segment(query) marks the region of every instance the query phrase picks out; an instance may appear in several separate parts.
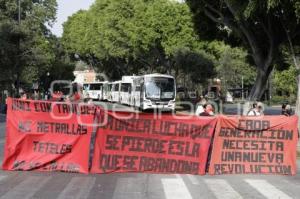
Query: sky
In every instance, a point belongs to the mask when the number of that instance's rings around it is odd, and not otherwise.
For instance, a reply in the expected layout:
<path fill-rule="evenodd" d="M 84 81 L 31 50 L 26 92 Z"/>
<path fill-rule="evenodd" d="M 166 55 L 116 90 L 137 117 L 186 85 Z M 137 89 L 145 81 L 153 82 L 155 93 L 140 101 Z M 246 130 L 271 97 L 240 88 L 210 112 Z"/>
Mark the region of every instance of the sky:
<path fill-rule="evenodd" d="M 57 0 L 58 6 L 57 14 L 57 18 L 56 22 L 51 29 L 54 34 L 60 37 L 62 34 L 63 33 L 63 29 L 62 25 L 66 20 L 67 22 L 68 17 L 77 12 L 78 10 L 83 9 L 85 10 L 89 8 L 90 6 L 95 0 Z"/>

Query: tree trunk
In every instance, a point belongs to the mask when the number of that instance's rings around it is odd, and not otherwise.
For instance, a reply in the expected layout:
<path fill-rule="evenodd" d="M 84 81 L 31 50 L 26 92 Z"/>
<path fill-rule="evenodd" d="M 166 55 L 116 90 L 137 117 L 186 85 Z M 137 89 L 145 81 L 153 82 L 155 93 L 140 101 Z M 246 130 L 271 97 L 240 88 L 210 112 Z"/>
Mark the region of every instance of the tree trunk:
<path fill-rule="evenodd" d="M 248 100 L 253 101 L 260 101 L 266 89 L 267 82 L 270 74 L 272 70 L 262 71 L 264 70 L 259 69 L 258 70 L 255 83 L 254 86 L 253 86 L 249 96 L 248 95 Z M 273 66 L 268 66 L 272 68 L 273 70 Z"/>

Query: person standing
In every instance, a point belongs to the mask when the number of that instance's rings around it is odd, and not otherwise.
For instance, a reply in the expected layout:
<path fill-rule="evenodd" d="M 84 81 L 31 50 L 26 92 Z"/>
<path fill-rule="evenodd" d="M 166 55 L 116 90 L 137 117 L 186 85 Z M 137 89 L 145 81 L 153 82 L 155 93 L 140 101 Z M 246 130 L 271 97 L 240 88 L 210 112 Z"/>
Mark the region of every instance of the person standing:
<path fill-rule="evenodd" d="M 83 87 L 81 85 L 77 83 L 73 83 L 72 86 L 72 95 L 70 97 L 70 101 L 73 102 L 83 102 Z"/>

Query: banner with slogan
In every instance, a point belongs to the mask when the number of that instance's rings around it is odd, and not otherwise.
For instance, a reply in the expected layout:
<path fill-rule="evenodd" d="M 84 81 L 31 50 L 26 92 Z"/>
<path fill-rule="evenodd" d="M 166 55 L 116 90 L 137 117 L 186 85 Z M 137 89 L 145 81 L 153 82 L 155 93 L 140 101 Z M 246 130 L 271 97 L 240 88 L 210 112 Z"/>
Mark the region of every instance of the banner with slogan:
<path fill-rule="evenodd" d="M 216 129 L 209 171 L 209 174 L 213 175 L 218 174 L 272 174 L 295 175 L 297 170 L 296 163 L 296 150 L 298 138 L 297 126 L 298 116 L 286 117 L 287 116 L 241 117 L 220 116 Z"/>
<path fill-rule="evenodd" d="M 182 116 L 163 115 L 157 116 L 152 114 L 118 113 L 113 113 L 102 110 L 98 115 L 98 120 L 99 126 L 96 138 L 91 173 L 133 172 L 166 173 L 198 174 L 203 175 L 205 171 L 209 149 L 214 130 L 218 118 L 212 117 Z"/>
<path fill-rule="evenodd" d="M 8 99 L 7 128 L 3 167 L 4 170 L 28 170 L 51 171 L 58 171 L 73 172 L 88 173 L 89 151 L 93 120 L 96 109 L 94 106 L 85 104 L 75 104 L 60 102 L 37 101 L 14 99 Z"/>

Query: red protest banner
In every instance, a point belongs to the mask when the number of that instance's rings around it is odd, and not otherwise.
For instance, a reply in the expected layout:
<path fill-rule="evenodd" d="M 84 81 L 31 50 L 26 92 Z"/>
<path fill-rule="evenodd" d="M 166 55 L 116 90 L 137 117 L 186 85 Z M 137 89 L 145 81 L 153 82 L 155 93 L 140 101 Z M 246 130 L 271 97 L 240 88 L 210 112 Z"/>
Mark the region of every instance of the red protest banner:
<path fill-rule="evenodd" d="M 95 144 L 93 160 L 91 171 L 93 173 L 130 172 L 168 173 L 197 174 L 205 175 L 205 170 L 209 148 L 217 119 L 213 117 L 204 117 L 200 118 L 195 116 L 179 116 L 175 118 L 171 115 L 162 115 L 160 119 L 151 114 L 115 113 L 101 111 L 98 115 L 101 125 L 97 133 Z"/>
<path fill-rule="evenodd" d="M 51 171 L 79 172 L 84 173 L 88 173 L 89 151 L 89 147 L 92 129 L 92 122 L 95 111 L 95 107 L 88 105 L 74 104 L 57 102 L 41 101 L 36 101 L 13 99 L 8 99 L 7 128 L 3 167 L 4 170 L 28 170 Z"/>
<path fill-rule="evenodd" d="M 246 117 L 234 117 L 220 116 L 216 129 L 209 171 L 209 174 L 213 175 L 218 174 L 272 174 L 295 175 L 297 170 L 296 163 L 296 150 L 298 138 L 297 125 L 298 117 L 296 116 L 289 117 L 283 116 Z"/>

